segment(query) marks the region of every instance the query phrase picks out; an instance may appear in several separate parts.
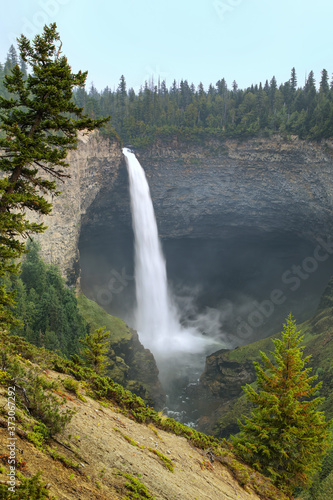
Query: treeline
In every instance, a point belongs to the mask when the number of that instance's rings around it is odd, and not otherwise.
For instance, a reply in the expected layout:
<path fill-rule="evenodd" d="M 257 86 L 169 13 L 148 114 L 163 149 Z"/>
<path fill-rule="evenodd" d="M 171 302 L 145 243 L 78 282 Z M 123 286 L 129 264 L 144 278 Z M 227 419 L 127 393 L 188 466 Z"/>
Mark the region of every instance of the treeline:
<path fill-rule="evenodd" d="M 243 138 L 251 136 L 265 136 L 276 133 L 287 135 L 295 134 L 301 138 L 318 140 L 333 136 L 333 82 L 329 83 L 328 72 L 323 69 L 319 85 L 317 89 L 314 73 L 310 72 L 304 86 L 298 88 L 296 70 L 292 68 L 290 80 L 278 86 L 275 76 L 264 84 L 254 85 L 244 90 L 239 89 L 235 81 L 230 90 L 224 79 L 218 81 L 215 86 L 211 85 L 206 91 L 201 83 L 197 88 L 183 79 L 178 85 L 175 80 L 171 88 L 167 88 L 165 81 L 156 85 L 146 83 L 137 94 L 133 89 L 127 90 L 125 78 L 121 77 L 117 90 L 113 91 L 108 87 L 99 93 L 93 85 L 88 92 L 84 89 L 79 89 L 75 94 L 76 103 L 84 108 L 91 117 L 111 115 L 111 125 L 126 143 L 146 147 L 158 137 L 167 138 L 177 136 L 184 140 L 198 141 L 206 137 L 234 137 Z"/>
<path fill-rule="evenodd" d="M 286 135 L 296 134 L 301 138 L 318 140 L 333 137 L 333 79 L 330 83 L 327 70 L 323 69 L 318 86 L 313 71 L 309 73 L 303 87 L 298 86 L 296 71 L 293 67 L 289 81 L 279 85 L 274 76 L 263 84 L 256 84 L 246 89 L 239 89 L 236 81 L 229 89 L 224 77 L 206 90 L 201 82 L 197 87 L 185 80 L 175 81 L 169 89 L 165 82 L 148 82 L 136 93 L 132 88 L 128 89 L 125 78 L 121 76 L 117 90 L 111 90 L 108 86 L 100 93 L 92 83 L 89 92 L 83 88 L 76 90 L 74 97 L 76 104 L 84 108 L 86 113 L 92 118 L 97 118 L 111 116 L 110 125 L 105 126 L 104 133 L 113 135 L 115 130 L 125 143 L 143 147 L 147 146 L 158 137 L 167 138 L 177 136 L 184 140 L 198 141 L 205 137 L 244 137 L 280 133 Z M 25 63 L 19 60 L 13 45 L 9 51 L 6 62 L 0 66 L 0 95 L 5 95 L 6 91 L 2 84 L 3 77 L 17 64 L 26 72 Z"/>
<path fill-rule="evenodd" d="M 11 328 L 12 334 L 21 336 L 34 345 L 52 350 L 67 357 L 80 351 L 79 339 L 85 336 L 89 331 L 88 325 L 79 312 L 75 295 L 66 285 L 57 267 L 46 265 L 39 256 L 37 243 L 31 243 L 30 250 L 21 266 L 21 273 L 18 277 L 14 276 L 7 278 L 6 287 L 17 290 L 15 300 L 17 304 L 15 308 L 15 316 L 21 323 Z"/>

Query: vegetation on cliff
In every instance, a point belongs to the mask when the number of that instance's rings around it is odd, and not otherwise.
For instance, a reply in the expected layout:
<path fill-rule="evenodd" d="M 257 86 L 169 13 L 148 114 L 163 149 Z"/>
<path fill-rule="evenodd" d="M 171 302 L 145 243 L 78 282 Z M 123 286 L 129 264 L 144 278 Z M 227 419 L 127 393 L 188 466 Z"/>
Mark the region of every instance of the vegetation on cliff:
<path fill-rule="evenodd" d="M 121 76 L 117 89 L 113 91 L 108 87 L 99 92 L 92 84 L 88 92 L 82 85 L 74 93 L 75 103 L 84 109 L 87 114 L 94 119 L 111 115 L 111 121 L 102 129 L 103 134 L 115 136 L 115 129 L 124 142 L 139 147 L 146 147 L 158 138 L 167 140 L 177 137 L 183 141 L 202 142 L 204 138 L 215 137 L 221 138 L 230 137 L 241 138 L 278 133 L 285 135 L 294 134 L 303 139 L 319 139 L 333 137 L 333 79 L 330 83 L 327 69 L 322 70 L 319 85 L 316 85 L 315 74 L 310 71 L 303 86 L 298 86 L 296 70 L 292 68 L 289 81 L 279 84 L 274 76 L 264 83 L 256 83 L 245 89 L 240 89 L 234 80 L 230 88 L 223 77 L 205 90 L 201 82 L 197 87 L 186 80 L 176 81 L 168 89 L 166 81 L 148 82 L 137 92 L 127 87 L 125 76 Z M 0 66 L 0 95 L 8 96 L 8 91 L 1 83 L 5 74 L 9 73 L 16 64 L 20 62 L 14 47 L 10 46 L 6 62 Z M 26 74 L 25 62 L 21 60 L 21 71 Z"/>
<path fill-rule="evenodd" d="M 79 339 L 84 337 L 89 331 L 89 326 L 80 313 L 74 292 L 67 288 L 57 266 L 46 265 L 39 255 L 38 245 L 33 242 L 28 247 L 29 251 L 21 266 L 21 274 L 6 280 L 6 289 L 15 291 L 16 306 L 13 311 L 20 323 L 11 328 L 12 333 L 23 337 L 34 345 L 52 350 L 67 357 L 74 354 L 78 354 L 80 349 Z"/>

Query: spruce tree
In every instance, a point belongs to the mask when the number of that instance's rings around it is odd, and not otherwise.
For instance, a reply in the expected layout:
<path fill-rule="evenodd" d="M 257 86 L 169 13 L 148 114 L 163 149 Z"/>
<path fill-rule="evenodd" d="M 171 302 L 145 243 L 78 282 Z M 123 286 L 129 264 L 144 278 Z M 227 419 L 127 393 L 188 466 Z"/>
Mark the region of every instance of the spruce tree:
<path fill-rule="evenodd" d="M 312 385 L 317 376 L 308 376 L 312 368 L 305 368 L 310 356 L 303 358 L 302 338 L 296 330 L 296 325 L 290 314 L 284 325 L 281 339 L 274 339 L 275 350 L 273 354 L 275 364 L 261 351 L 263 366 L 255 362 L 258 392 L 250 384 L 243 388 L 247 397 L 256 407 L 249 417 L 242 417 L 246 423 L 239 422 L 241 429 L 240 434 L 232 439 L 236 453 L 245 461 L 272 479 L 274 484 L 290 496 L 296 487 L 310 487 L 312 475 L 320 468 L 320 464 L 329 446 L 329 423 L 325 422 L 325 415 L 317 409 L 324 399 L 315 396 L 321 384 Z"/>
<path fill-rule="evenodd" d="M 27 77 L 17 63 L 5 77 L 4 86 L 9 93 L 9 98 L 0 97 L 0 170 L 3 174 L 0 180 L 0 280 L 7 274 L 18 272 L 18 266 L 15 262 L 25 251 L 24 237 L 31 233 L 39 233 L 47 228 L 41 223 L 31 223 L 25 216 L 25 210 L 29 209 L 41 215 L 50 214 L 52 207 L 51 203 L 44 198 L 45 194 L 58 195 L 56 183 L 52 178 L 62 180 L 69 176 L 66 171 L 68 164 L 66 160 L 67 150 L 77 148 L 77 132 L 81 130 L 91 131 L 100 126 L 109 119 L 93 120 L 83 115 L 83 108 L 79 108 L 72 99 L 74 87 L 84 87 L 88 72 L 73 74 L 65 56 L 60 55 L 62 45 L 55 23 L 45 26 L 42 34 L 36 36 L 31 43 L 23 34 L 18 40 L 18 44 L 21 62 L 28 67 Z M 15 296 L 0 285 L 0 324 L 4 327 L 15 321 L 10 309 Z M 48 178 L 42 177 L 41 173 L 48 174 Z"/>
<path fill-rule="evenodd" d="M 109 362 L 107 355 L 110 347 L 110 331 L 105 332 L 105 326 L 97 329 L 92 333 L 88 334 L 85 338 L 79 340 L 84 347 L 81 352 L 88 362 L 99 375 L 103 375 L 106 373 Z"/>

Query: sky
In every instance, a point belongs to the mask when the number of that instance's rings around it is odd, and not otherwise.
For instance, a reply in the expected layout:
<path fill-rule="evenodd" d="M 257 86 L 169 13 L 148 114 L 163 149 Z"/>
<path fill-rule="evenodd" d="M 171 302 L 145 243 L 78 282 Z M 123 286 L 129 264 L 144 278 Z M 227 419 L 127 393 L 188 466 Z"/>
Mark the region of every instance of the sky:
<path fill-rule="evenodd" d="M 150 0 L 11 0 L 0 0 L 3 5 L 0 23 L 0 62 L 4 63 L 11 44 L 16 44 L 16 37 L 23 33 L 30 39 L 42 32 L 43 25 L 56 22 L 63 44 L 62 48 L 74 72 L 88 70 L 87 87 L 93 82 L 98 91 L 107 87 L 117 89 L 121 75 L 125 76 L 127 87 L 137 90 L 147 81 L 166 80 L 167 86 L 171 86 L 174 79 L 178 82 L 183 79 L 197 86 L 201 81 L 206 89 L 224 77 L 230 89 L 235 79 L 240 89 L 271 79 L 274 74 L 279 85 L 290 78 L 291 68 L 295 67 L 299 85 L 303 86 L 307 74 L 312 69 L 319 84 L 322 68 L 326 69 L 331 78 L 333 70 L 333 53 L 332 34 L 333 2 L 329 0 Z"/>

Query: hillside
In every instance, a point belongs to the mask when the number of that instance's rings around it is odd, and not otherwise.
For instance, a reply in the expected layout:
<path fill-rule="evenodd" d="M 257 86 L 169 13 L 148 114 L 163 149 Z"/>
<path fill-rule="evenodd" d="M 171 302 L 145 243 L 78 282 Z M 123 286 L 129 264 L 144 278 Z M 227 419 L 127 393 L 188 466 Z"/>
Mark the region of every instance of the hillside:
<path fill-rule="evenodd" d="M 21 340 L 2 334 L 2 350 L 3 368 L 1 372 L 0 409 L 0 441 L 2 449 L 0 475 L 2 498 L 11 498 L 4 494 L 6 475 L 8 471 L 8 454 L 5 450 L 8 442 L 7 401 L 8 374 L 21 369 L 21 380 L 26 378 L 29 371 L 38 374 L 40 384 L 49 401 L 53 395 L 62 398 L 59 415 L 69 410 L 75 410 L 75 414 L 64 430 L 52 437 L 48 436 L 47 429 L 33 411 L 26 410 L 19 393 L 19 385 L 17 381 L 16 404 L 16 456 L 18 473 L 17 489 L 24 478 L 31 478 L 39 471 L 49 493 L 59 499 L 83 499 L 110 500 L 123 498 L 178 499 L 185 500 L 224 499 L 253 500 L 258 498 L 276 500 L 286 498 L 272 486 L 269 481 L 236 460 L 227 446 L 157 414 L 151 409 L 145 407 L 142 401 L 115 384 L 90 375 L 90 380 L 78 382 L 71 377 L 49 368 L 56 365 L 69 372 L 70 363 L 63 362 L 53 353 L 33 347 Z M 78 367 L 74 371 L 78 377 L 82 376 L 82 370 Z M 43 363 L 43 368 L 35 362 Z"/>

